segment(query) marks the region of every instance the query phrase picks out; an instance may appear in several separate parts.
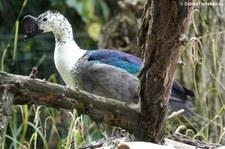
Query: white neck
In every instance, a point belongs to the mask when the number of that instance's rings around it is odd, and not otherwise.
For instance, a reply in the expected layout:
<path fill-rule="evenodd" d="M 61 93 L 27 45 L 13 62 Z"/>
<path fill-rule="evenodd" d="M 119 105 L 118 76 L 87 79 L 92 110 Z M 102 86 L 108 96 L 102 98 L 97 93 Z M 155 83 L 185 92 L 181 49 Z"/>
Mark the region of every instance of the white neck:
<path fill-rule="evenodd" d="M 54 54 L 54 60 L 56 67 L 62 78 L 66 84 L 66 85 L 70 86 L 74 86 L 74 82 L 72 76 L 70 75 L 72 69 L 76 63 L 78 59 L 82 57 L 86 51 L 79 48 L 77 44 L 76 44 L 74 40 L 71 40 L 67 41 L 62 44 L 59 44 L 56 40 L 56 44 Z"/>
<path fill-rule="evenodd" d="M 50 20 L 44 27 L 40 25 L 43 28 L 44 32 L 53 32 L 55 39 L 55 44 L 54 59 L 55 65 L 57 69 L 65 83 L 69 86 L 74 86 L 74 82 L 72 77 L 71 75 L 71 71 L 75 65 L 78 59 L 82 57 L 86 51 L 79 48 L 77 44 L 75 42 L 73 36 L 73 31 L 71 26 L 69 22 L 64 16 L 59 13 L 51 12 L 53 11 L 49 11 L 44 14 L 40 15 L 40 17 L 44 17 L 49 16 L 48 20 Z"/>
<path fill-rule="evenodd" d="M 56 44 L 62 44 L 69 41 L 74 40 L 73 35 L 73 31 L 71 26 L 67 19 L 63 20 L 65 21 L 61 21 L 64 23 L 61 23 L 59 27 L 53 30 L 53 33 L 55 38 Z"/>

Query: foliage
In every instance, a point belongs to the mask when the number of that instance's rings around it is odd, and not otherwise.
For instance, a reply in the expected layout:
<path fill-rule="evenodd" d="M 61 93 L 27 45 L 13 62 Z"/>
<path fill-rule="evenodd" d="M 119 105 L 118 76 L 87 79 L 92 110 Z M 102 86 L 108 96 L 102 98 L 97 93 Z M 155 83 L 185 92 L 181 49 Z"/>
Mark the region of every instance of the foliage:
<path fill-rule="evenodd" d="M 91 1 L 89 0 L 66 0 L 66 4 L 70 7 L 74 8 L 78 14 L 79 14 L 82 19 L 87 25 L 87 30 L 90 36 L 95 40 L 97 40 L 99 35 L 100 29 L 102 25 L 102 21 L 108 19 L 109 13 L 107 6 L 104 1 L 100 0 Z M 96 10 L 97 7 L 98 9 L 98 11 L 103 15 L 97 15 L 95 14 Z"/>
<path fill-rule="evenodd" d="M 203 7 L 198 7 L 194 10 L 192 18 L 192 24 L 190 30 L 191 35 L 189 41 L 183 49 L 182 54 L 182 60 L 187 64 L 183 67 L 178 69 L 176 76 L 182 82 L 189 88 L 195 89 L 195 101 L 194 105 L 197 116 L 193 119 L 189 120 L 188 125 L 184 124 L 180 121 L 174 125 L 174 123 L 170 123 L 170 128 L 173 126 L 172 130 L 175 130 L 177 125 L 177 131 L 183 132 L 189 134 L 191 137 L 200 139 L 209 142 L 220 143 L 225 144 L 225 99 L 225 88 L 224 84 L 225 74 L 224 64 L 225 60 L 224 45 L 225 35 L 224 37 L 225 32 L 224 29 L 225 23 L 222 18 L 224 18 L 224 6 L 216 6 L 214 7 L 207 6 Z"/>
<path fill-rule="evenodd" d="M 48 108 L 44 106 L 33 106 L 29 107 L 27 105 L 23 106 L 14 106 L 13 119 L 8 126 L 10 126 L 5 137 L 5 148 L 24 148 L 25 146 L 29 148 L 55 148 L 57 145 L 57 148 L 76 148 L 83 144 L 96 140 L 100 139 L 102 137 L 95 123 L 91 121 L 89 117 L 85 115 L 78 117 L 76 110 L 70 111 L 64 110 L 58 111 L 52 108 Z"/>
<path fill-rule="evenodd" d="M 87 0 L 66 0 L 66 4 L 70 7 L 74 8 L 76 11 L 81 17 L 84 22 L 89 22 L 94 21 L 101 20 L 99 13 L 97 16 L 95 13 L 95 7 L 98 7 L 101 12 L 102 12 L 102 16 L 104 20 L 107 20 L 108 18 L 109 12 L 107 6 L 104 1 L 100 0 L 93 1 Z"/>

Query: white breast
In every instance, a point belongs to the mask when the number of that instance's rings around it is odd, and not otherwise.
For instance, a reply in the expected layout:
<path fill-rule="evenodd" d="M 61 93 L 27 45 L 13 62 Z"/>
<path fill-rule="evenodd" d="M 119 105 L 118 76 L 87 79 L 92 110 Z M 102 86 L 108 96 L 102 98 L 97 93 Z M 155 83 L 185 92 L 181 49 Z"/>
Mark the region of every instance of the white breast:
<path fill-rule="evenodd" d="M 67 85 L 71 87 L 75 86 L 74 85 L 74 81 L 72 76 L 71 75 L 71 71 L 79 58 L 83 56 L 86 51 L 87 50 L 84 50 L 80 49 L 74 41 L 75 40 L 70 40 L 72 41 L 61 44 L 56 43 L 54 55 L 54 59 L 55 65 L 62 78 L 66 84 Z"/>

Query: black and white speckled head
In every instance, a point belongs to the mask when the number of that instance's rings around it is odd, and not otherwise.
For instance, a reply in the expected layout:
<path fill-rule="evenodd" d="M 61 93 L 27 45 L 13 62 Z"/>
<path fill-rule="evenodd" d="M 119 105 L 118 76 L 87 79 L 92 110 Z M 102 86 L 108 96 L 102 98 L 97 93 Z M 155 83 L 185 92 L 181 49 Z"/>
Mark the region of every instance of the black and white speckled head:
<path fill-rule="evenodd" d="M 50 10 L 43 13 L 36 18 L 32 16 L 29 15 L 24 17 L 22 23 L 25 29 L 25 32 L 28 34 L 24 37 L 26 38 L 30 38 L 41 32 L 53 32 L 57 41 L 64 41 L 69 39 L 70 41 L 71 39 L 73 40 L 72 28 L 70 24 L 66 18 L 61 14 L 58 12 L 54 10 Z"/>
<path fill-rule="evenodd" d="M 44 31 L 42 32 L 51 32 L 51 31 L 53 32 L 62 26 L 62 24 L 67 24 L 67 21 L 65 17 L 58 12 L 56 11 L 50 10 L 38 16 L 37 20 L 39 29 L 42 30 Z"/>

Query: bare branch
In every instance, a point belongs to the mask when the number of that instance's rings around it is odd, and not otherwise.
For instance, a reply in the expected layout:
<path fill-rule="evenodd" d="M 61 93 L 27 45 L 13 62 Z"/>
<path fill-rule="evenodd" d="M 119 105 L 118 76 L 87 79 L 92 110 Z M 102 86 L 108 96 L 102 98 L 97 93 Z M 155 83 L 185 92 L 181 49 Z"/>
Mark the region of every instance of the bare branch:
<path fill-rule="evenodd" d="M 33 79 L 28 76 L 14 75 L 2 72 L 0 72 L 0 91 L 6 91 L 10 96 L 7 95 L 7 99 L 13 100 L 13 104 L 33 104 L 44 105 L 57 108 L 71 109 L 75 108 L 81 114 L 88 114 L 91 118 L 97 122 L 104 122 L 110 125 L 114 126 L 118 126 L 132 132 L 139 131 L 140 128 L 138 126 L 140 119 L 140 114 L 138 110 L 127 105 L 126 103 L 115 100 L 93 95 L 84 91 L 77 89 L 71 89 L 64 86 L 48 82 L 43 80 L 37 79 Z M 3 100 L 5 99 L 1 98 Z"/>

